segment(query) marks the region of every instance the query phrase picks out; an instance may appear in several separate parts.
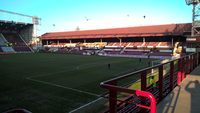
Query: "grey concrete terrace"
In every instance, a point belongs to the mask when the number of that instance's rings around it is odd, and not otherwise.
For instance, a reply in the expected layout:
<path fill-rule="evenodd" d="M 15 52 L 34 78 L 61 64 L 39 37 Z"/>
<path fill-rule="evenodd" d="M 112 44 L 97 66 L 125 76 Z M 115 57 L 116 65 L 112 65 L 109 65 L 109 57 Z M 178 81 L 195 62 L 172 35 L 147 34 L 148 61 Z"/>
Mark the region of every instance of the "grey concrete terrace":
<path fill-rule="evenodd" d="M 157 105 L 157 113 L 200 113 L 200 66 L 199 66 L 189 74 L 182 82 L 180 86 L 178 86 L 166 97 Z"/>

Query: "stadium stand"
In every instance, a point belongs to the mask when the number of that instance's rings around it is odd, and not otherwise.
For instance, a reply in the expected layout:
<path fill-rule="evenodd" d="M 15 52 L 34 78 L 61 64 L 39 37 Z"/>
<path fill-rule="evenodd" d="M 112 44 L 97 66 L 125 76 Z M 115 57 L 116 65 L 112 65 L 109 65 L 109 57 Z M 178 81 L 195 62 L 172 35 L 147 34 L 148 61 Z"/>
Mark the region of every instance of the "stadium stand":
<path fill-rule="evenodd" d="M 14 33 L 3 33 L 3 34 L 6 39 L 10 44 L 10 46 L 12 46 L 15 51 L 18 52 L 31 52 L 31 50 L 25 43 L 18 34 Z"/>
<path fill-rule="evenodd" d="M 132 42 L 128 44 L 127 48 L 136 48 L 139 47 L 137 48 L 142 47 L 143 43 L 144 42 Z"/>
<path fill-rule="evenodd" d="M 5 53 L 29 53 L 34 51 L 29 47 L 28 43 L 31 43 L 33 37 L 32 36 L 33 28 L 33 24 L 24 23 L 11 21 L 4 21 L 0 20 L 0 47 L 4 54 Z"/>
<path fill-rule="evenodd" d="M 10 48 L 10 43 L 6 40 L 2 34 L 0 34 L 0 52 L 3 53 L 3 52 L 10 53 L 15 53 L 15 51 L 11 46 Z"/>
<path fill-rule="evenodd" d="M 4 52 L 3 51 L 0 46 L 0 52 Z"/>
<path fill-rule="evenodd" d="M 70 49 L 61 49 L 61 51 L 68 50 L 67 54 L 79 51 L 82 53 L 86 52 L 93 53 L 100 55 L 115 55 L 113 56 L 119 55 L 128 56 L 132 55 L 133 57 L 137 56 L 141 57 L 143 56 L 147 57 L 147 56 L 151 55 L 151 57 L 155 56 L 156 57 L 160 55 L 169 56 L 169 57 L 176 54 L 172 54 L 171 55 L 172 51 L 178 54 L 182 54 L 183 48 L 181 44 L 177 45 L 177 43 L 186 41 L 186 37 L 183 33 L 190 31 L 191 27 L 191 23 L 184 24 L 170 24 L 164 25 L 146 26 L 138 27 L 118 28 L 108 29 L 92 30 L 76 31 L 62 32 L 46 33 L 43 35 L 41 37 L 44 47 L 58 47 L 59 49 L 63 47 L 70 47 Z M 59 42 L 66 43 L 64 46 L 60 46 Z M 67 45 L 70 45 L 73 44 L 73 47 Z M 161 52 L 160 50 L 167 50 Z M 100 43 L 104 43 L 101 45 L 100 47 Z"/>
<path fill-rule="evenodd" d="M 161 42 L 155 47 L 158 48 L 172 48 L 172 46 L 170 42 Z"/>
<path fill-rule="evenodd" d="M 146 42 L 145 45 L 147 48 L 156 48 L 156 46 L 160 43 L 158 42 Z"/>
<path fill-rule="evenodd" d="M 75 43 L 65 43 L 65 45 L 63 46 L 68 47 L 76 47 L 77 44 Z"/>
<path fill-rule="evenodd" d="M 6 45 L 7 41 L 0 32 L 0 44 L 1 46 L 5 46 Z"/>
<path fill-rule="evenodd" d="M 2 52 L 11 53 L 15 53 L 15 50 L 11 47 L 2 47 L 0 48 L 4 51 Z"/>
<path fill-rule="evenodd" d="M 146 54 L 142 51 L 125 51 L 121 54 L 128 55 L 143 55 Z"/>

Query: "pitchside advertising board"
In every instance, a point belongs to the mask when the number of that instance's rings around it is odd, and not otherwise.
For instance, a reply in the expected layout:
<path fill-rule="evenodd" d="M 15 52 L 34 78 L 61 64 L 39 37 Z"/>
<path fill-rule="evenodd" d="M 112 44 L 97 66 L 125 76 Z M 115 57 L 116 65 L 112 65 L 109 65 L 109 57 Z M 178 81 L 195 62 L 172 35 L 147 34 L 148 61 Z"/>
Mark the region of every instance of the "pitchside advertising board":
<path fill-rule="evenodd" d="M 186 48 L 186 52 L 196 52 L 196 48 Z"/>
<path fill-rule="evenodd" d="M 186 38 L 187 43 L 193 44 L 197 44 L 200 43 L 200 37 L 198 36 L 196 37 L 190 37 Z M 197 49 L 199 48 L 186 48 L 186 52 L 197 52 Z M 198 51 L 199 51 L 199 50 L 198 49 Z"/>

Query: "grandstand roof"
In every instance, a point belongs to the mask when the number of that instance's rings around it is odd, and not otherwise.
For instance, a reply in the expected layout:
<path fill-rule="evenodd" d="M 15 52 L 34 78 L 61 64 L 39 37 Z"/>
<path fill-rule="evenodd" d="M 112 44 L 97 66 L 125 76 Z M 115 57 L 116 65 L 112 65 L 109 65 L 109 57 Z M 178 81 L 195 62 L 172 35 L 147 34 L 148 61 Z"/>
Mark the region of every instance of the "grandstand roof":
<path fill-rule="evenodd" d="M 60 32 L 56 32 L 46 33 L 42 35 L 42 38 L 43 40 L 48 39 L 79 39 L 98 38 L 117 38 L 136 37 L 140 37 L 159 36 L 164 36 L 175 35 L 182 36 L 184 32 L 190 32 L 191 30 L 191 23 L 185 23 L 183 24 L 169 24 L 163 25 L 145 26 L 134 27 L 120 28 L 107 29 L 91 30 L 76 31 Z"/>

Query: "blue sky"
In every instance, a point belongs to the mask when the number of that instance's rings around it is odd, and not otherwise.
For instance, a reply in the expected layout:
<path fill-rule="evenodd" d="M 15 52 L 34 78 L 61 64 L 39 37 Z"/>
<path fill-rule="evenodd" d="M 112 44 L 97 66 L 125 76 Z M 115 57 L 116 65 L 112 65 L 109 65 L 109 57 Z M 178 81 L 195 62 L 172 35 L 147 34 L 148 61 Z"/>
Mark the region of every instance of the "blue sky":
<path fill-rule="evenodd" d="M 37 16 L 41 18 L 41 24 L 39 27 L 39 33 L 40 35 L 47 32 L 58 31 L 71 31 L 75 30 L 78 25 L 81 30 L 92 29 L 114 28 L 121 27 L 127 27 L 149 25 L 167 24 L 176 23 L 187 23 L 192 21 L 192 10 L 191 6 L 187 6 L 184 0 L 1 0 L 0 5 L 0 9 L 11 11 L 29 15 Z M 31 19 L 26 17 L 21 17 L 4 13 L 0 13 L 0 19 L 18 21 L 31 22 Z"/>

